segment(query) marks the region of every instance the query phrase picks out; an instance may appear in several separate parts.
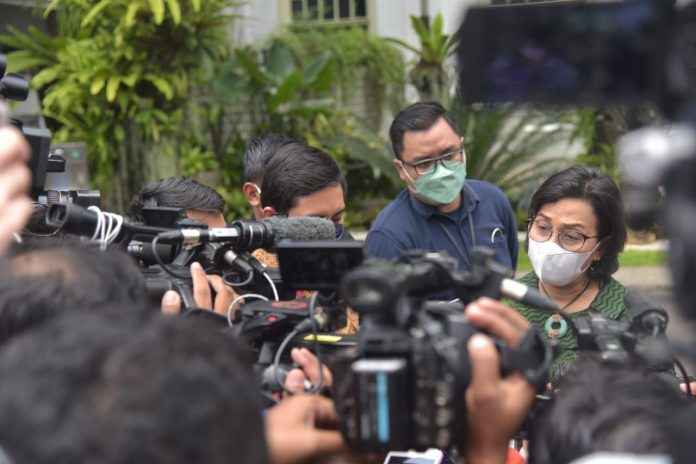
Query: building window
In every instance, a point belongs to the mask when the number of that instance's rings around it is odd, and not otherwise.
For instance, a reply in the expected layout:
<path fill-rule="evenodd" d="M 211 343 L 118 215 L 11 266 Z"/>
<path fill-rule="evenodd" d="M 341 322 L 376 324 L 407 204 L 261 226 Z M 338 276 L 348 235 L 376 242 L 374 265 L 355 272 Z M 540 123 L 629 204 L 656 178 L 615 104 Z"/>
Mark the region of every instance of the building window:
<path fill-rule="evenodd" d="M 350 27 L 357 26 L 364 27 L 368 27 L 368 8 L 367 4 L 368 0 L 290 0 L 291 23 L 296 27 L 309 26 L 327 26 Z"/>

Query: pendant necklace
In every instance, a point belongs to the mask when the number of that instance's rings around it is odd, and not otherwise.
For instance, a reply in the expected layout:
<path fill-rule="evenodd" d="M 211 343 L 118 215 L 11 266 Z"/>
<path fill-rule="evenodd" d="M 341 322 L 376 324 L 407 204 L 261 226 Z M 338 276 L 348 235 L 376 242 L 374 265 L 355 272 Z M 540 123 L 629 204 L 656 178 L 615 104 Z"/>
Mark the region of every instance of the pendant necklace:
<path fill-rule="evenodd" d="M 563 319 L 559 313 L 555 312 L 550 316 L 549 316 L 544 325 L 544 332 L 549 339 L 561 338 L 568 330 L 568 323 Z M 579 293 L 569 302 L 560 309 L 564 311 L 570 306 L 578 300 L 587 290 L 593 280 L 589 279 L 587 283 Z M 540 281 L 540 285 L 545 295 L 550 299 L 551 299 L 542 282 Z"/>

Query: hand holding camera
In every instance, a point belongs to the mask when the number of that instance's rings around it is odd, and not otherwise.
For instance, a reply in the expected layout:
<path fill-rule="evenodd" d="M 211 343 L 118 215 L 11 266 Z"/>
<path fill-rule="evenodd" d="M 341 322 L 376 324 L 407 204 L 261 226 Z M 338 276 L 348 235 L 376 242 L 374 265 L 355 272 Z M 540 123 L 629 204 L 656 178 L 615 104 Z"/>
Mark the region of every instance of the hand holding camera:
<path fill-rule="evenodd" d="M 467 463 L 505 462 L 509 440 L 522 424 L 534 400 L 535 388 L 519 372 L 513 372 L 506 377 L 501 377 L 500 368 L 500 356 L 492 340 L 480 333 L 471 337 L 468 344 L 469 359 L 472 367 L 472 378 L 466 393 L 467 427 L 465 453 Z M 487 298 L 481 298 L 467 306 L 465 314 L 471 324 L 504 341 L 512 348 L 516 348 L 531 325 L 522 315 L 498 301 Z"/>
<path fill-rule="evenodd" d="M 31 202 L 27 194 L 31 176 L 26 163 L 30 155 L 29 147 L 19 131 L 10 127 L 0 127 L 0 252 L 4 251 L 11 242 L 14 233 L 18 232 L 25 224 L 32 212 Z"/>

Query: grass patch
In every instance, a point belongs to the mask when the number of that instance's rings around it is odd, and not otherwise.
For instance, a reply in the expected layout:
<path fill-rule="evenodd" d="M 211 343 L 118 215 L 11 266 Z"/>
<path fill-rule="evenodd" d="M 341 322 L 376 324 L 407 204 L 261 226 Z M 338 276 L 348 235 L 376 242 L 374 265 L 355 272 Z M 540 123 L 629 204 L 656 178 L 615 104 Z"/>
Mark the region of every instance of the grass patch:
<path fill-rule="evenodd" d="M 627 250 L 619 255 L 619 263 L 620 267 L 662 266 L 666 264 L 667 257 L 665 251 L 647 250 Z M 532 265 L 524 249 L 521 247 L 518 258 L 518 275 L 521 275 L 520 272 L 527 272 L 532 270 Z"/>
<path fill-rule="evenodd" d="M 668 264 L 667 263 L 667 255 L 665 251 L 647 250 L 626 250 L 619 257 L 619 263 L 620 267 L 661 266 Z"/>

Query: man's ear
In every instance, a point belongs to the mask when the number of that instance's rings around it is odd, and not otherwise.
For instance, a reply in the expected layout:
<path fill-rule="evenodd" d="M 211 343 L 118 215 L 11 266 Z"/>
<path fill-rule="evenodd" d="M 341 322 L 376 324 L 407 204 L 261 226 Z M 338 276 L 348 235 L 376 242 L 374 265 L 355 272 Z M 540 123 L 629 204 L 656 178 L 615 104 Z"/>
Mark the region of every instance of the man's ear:
<path fill-rule="evenodd" d="M 406 176 L 404 172 L 404 168 L 399 159 L 393 159 L 392 163 L 400 177 L 403 181 L 408 182 L 408 178 Z"/>
<path fill-rule="evenodd" d="M 260 195 L 254 183 L 250 182 L 245 182 L 242 187 L 242 191 L 249 204 L 254 208 L 258 208 L 260 204 Z"/>
<path fill-rule="evenodd" d="M 272 207 L 268 206 L 262 209 L 262 214 L 263 218 L 267 218 L 276 215 L 276 211 Z"/>

